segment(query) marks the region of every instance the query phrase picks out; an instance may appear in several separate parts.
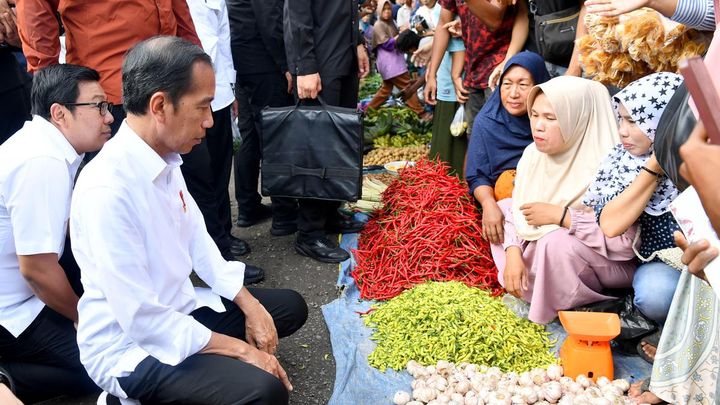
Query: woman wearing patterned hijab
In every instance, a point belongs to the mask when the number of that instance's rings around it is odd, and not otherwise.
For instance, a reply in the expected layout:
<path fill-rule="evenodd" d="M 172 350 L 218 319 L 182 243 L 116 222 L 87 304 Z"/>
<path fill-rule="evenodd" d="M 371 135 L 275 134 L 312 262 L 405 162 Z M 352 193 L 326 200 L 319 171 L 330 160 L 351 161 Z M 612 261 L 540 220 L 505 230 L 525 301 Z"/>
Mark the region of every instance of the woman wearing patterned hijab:
<path fill-rule="evenodd" d="M 619 122 L 619 131 L 622 142 L 615 147 L 602 163 L 595 179 L 584 198 L 584 204 L 594 208 L 601 228 L 607 237 L 613 237 L 623 233 L 634 224 L 639 224 L 641 241 L 637 254 L 644 263 L 637 268 L 633 281 L 635 294 L 634 303 L 643 314 L 663 326 L 681 273 L 660 260 L 657 252 L 675 247 L 673 232 L 679 228 L 669 210 L 669 204 L 678 194 L 678 190 L 668 178 L 663 175 L 652 151 L 652 147 L 658 123 L 667 104 L 682 80 L 681 76 L 671 73 L 656 73 L 635 81 L 614 96 L 614 106 Z M 654 347 L 643 347 L 647 344 L 656 345 L 659 332 L 641 342 L 640 354 L 650 362 L 654 356 Z"/>

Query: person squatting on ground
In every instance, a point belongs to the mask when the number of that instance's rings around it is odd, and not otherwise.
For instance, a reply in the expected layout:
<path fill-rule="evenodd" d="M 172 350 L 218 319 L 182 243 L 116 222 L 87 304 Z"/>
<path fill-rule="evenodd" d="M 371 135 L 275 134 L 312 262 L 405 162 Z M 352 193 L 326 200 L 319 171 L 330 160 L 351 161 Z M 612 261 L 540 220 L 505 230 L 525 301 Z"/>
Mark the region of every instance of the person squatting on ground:
<path fill-rule="evenodd" d="M 98 390 L 81 364 L 76 341 L 77 305 L 82 289 L 79 284 L 80 274 L 72 259 L 66 239 L 74 181 L 85 152 L 98 151 L 110 136 L 110 125 L 113 121 L 105 93 L 99 82 L 99 73 L 89 68 L 68 64 L 48 66 L 35 73 L 31 96 L 33 118 L 0 147 L 0 365 L 12 375 L 16 393 L 23 401 L 34 402 L 64 394 L 79 395 Z"/>
<path fill-rule="evenodd" d="M 536 86 L 531 90 L 527 101 L 534 142 L 526 148 L 517 166 L 517 175 L 512 199 L 501 200 L 499 205 L 504 215 L 504 240 L 502 244 L 491 244 L 493 257 L 498 267 L 499 282 L 512 294 L 530 303 L 529 320 L 544 324 L 553 320 L 559 311 L 611 298 L 601 292 L 606 288 L 622 288 L 631 286 L 635 266 L 632 245 L 635 229 L 630 230 L 620 237 L 608 238 L 602 233 L 591 210 L 582 204 L 582 199 L 602 159 L 619 140 L 618 132 L 607 89 L 601 83 L 569 76 L 562 76 Z"/>
<path fill-rule="evenodd" d="M 199 404 L 257 403 L 272 404 L 287 403 L 291 383 L 275 356 L 279 337 L 288 336 L 300 328 L 307 318 L 307 307 L 302 297 L 292 290 L 243 288 L 244 263 L 225 261 L 206 229 L 197 205 L 188 192 L 179 168 L 181 155 L 202 141 L 206 129 L 213 126 L 211 103 L 216 85 L 210 57 L 199 47 L 178 37 L 155 37 L 135 45 L 126 56 L 122 69 L 124 105 L 128 115 L 118 133 L 80 173 L 71 209 L 70 228 L 74 253 L 83 274 L 82 281 L 85 292 L 78 304 L 78 344 L 82 361 L 93 381 L 110 394 L 108 402 L 116 402 L 117 398 L 131 398 L 144 403 L 189 402 Z M 194 289 L 189 277 L 192 270 L 213 289 Z"/>

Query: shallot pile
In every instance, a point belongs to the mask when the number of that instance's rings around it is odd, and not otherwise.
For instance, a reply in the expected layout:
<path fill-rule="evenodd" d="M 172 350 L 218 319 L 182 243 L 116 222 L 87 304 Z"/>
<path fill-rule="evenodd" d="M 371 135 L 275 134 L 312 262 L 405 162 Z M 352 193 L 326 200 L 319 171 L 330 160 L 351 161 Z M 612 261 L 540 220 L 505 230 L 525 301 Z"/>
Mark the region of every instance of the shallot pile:
<path fill-rule="evenodd" d="M 629 390 L 630 383 L 623 379 L 611 381 L 605 377 L 599 377 L 596 382 L 581 374 L 575 379 L 563 376 L 563 367 L 554 364 L 545 369 L 538 368 L 520 374 L 513 372 L 504 373 L 497 367 L 478 366 L 474 364 L 462 363 L 458 365 L 445 361 L 439 361 L 436 365 L 425 367 L 414 361 L 407 363 L 407 371 L 415 378 L 412 384 L 412 394 L 404 391 L 399 391 L 394 395 L 393 402 L 397 405 L 483 405 L 487 404 L 508 405 L 538 404 L 589 405 L 616 405 L 635 404 L 635 400 L 623 395 Z"/>

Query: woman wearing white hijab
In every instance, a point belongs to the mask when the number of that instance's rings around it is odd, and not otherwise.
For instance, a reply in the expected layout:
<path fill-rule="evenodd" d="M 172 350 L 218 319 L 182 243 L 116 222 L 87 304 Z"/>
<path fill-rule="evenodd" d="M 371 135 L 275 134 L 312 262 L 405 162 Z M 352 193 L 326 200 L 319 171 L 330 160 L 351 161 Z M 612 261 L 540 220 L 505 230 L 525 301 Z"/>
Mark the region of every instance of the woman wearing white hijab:
<path fill-rule="evenodd" d="M 634 269 L 632 244 L 634 229 L 614 238 L 607 238 L 596 223 L 594 213 L 582 203 L 582 199 L 602 160 L 619 140 L 617 128 L 607 89 L 599 83 L 580 78 L 563 76 L 534 87 L 527 98 L 534 142 L 527 147 L 518 165 L 516 181 L 512 199 L 502 200 L 500 205 L 505 215 L 505 242 L 501 245 L 492 245 L 494 258 L 499 270 L 499 282 L 512 294 L 530 303 L 529 319 L 537 323 L 547 323 L 553 320 L 558 311 L 612 298 L 601 293 L 604 288 L 622 288 L 631 286 Z"/>

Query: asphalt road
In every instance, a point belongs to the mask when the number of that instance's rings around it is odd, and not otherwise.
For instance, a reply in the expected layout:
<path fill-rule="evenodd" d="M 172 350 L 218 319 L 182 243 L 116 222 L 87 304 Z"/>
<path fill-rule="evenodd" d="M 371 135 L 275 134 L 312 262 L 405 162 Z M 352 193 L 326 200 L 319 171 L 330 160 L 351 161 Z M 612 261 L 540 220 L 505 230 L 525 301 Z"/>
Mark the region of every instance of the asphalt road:
<path fill-rule="evenodd" d="M 278 358 L 290 377 L 294 389 L 290 397 L 290 404 L 305 405 L 326 404 L 332 394 L 335 372 L 335 365 L 330 345 L 329 336 L 320 307 L 337 297 L 336 281 L 338 272 L 338 265 L 325 264 L 303 257 L 294 252 L 294 236 L 274 237 L 269 234 L 269 221 L 249 228 L 233 228 L 233 234 L 248 241 L 252 250 L 250 254 L 241 258 L 249 263 L 263 267 L 266 272 L 266 280 L 254 286 L 273 288 L 288 288 L 296 290 L 304 296 L 309 308 L 309 317 L 304 327 L 292 336 L 281 340 L 278 351 Z M 97 395 L 80 398 L 62 398 L 43 402 L 42 405 L 90 405 L 96 403 Z M 233 213 L 237 209 L 233 205 Z"/>

